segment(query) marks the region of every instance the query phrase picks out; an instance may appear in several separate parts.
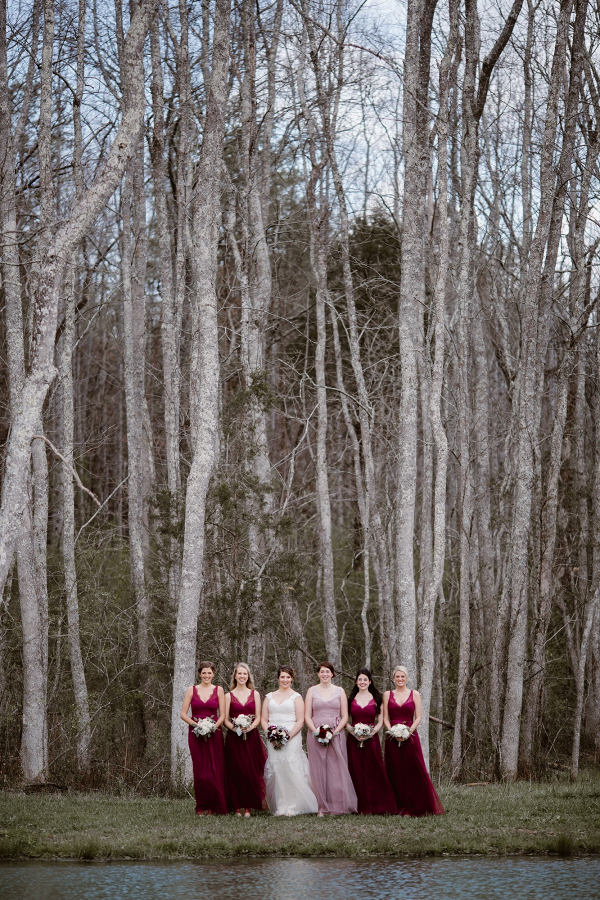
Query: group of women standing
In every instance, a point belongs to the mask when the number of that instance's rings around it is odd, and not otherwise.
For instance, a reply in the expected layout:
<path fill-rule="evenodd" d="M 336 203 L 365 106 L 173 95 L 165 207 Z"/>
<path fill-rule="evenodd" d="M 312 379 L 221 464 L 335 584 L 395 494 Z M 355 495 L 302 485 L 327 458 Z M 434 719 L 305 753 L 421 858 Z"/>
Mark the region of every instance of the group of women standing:
<path fill-rule="evenodd" d="M 329 661 L 318 665 L 319 683 L 308 690 L 305 701 L 293 688 L 294 670 L 288 666 L 279 666 L 277 690 L 267 694 L 263 702 L 254 686 L 249 667 L 244 662 L 236 664 L 229 693 L 212 683 L 216 667 L 207 661 L 199 665 L 200 682 L 187 690 L 180 715 L 189 727 L 189 747 L 192 758 L 197 815 L 233 812 L 249 818 L 252 810 L 268 809 L 275 815 L 363 813 L 421 816 L 445 812 L 426 769 L 417 729 L 422 717 L 419 692 L 407 688 L 408 671 L 400 665 L 393 671 L 394 688 L 381 696 L 368 669 L 360 669 L 349 697 L 332 682 L 336 672 Z M 384 725 L 386 732 L 384 762 L 379 735 Z M 302 746 L 302 728 L 307 724 L 307 757 Z M 258 731 L 259 725 L 266 734 L 266 750 Z M 225 725 L 226 737 L 224 741 L 221 726 Z"/>

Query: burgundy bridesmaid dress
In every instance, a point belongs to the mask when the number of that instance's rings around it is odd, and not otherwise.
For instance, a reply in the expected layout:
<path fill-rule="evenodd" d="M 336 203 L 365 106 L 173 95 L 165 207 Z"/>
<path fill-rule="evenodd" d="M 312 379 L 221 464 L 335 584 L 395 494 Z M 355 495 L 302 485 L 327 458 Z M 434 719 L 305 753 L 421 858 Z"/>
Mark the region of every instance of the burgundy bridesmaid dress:
<path fill-rule="evenodd" d="M 349 735 L 347 743 L 349 770 L 356 793 L 358 804 L 358 812 L 362 814 L 396 814 L 398 810 L 393 789 L 385 770 L 382 754 L 379 733 L 361 744 L 353 735 Z M 354 697 L 350 705 L 351 724 L 363 723 L 374 726 L 377 718 L 375 701 L 372 697 L 364 708 L 359 705 Z"/>
<path fill-rule="evenodd" d="M 227 795 L 229 810 L 234 811 L 242 809 L 266 809 L 266 791 L 264 777 L 264 770 L 267 754 L 257 729 L 246 733 L 246 739 L 227 729 L 225 744 L 225 754 Z M 241 703 L 234 694 L 230 692 L 230 719 L 243 715 L 255 716 L 256 710 L 253 690 L 245 704 Z"/>
<path fill-rule="evenodd" d="M 194 788 L 196 803 L 196 812 L 209 812 L 224 814 L 228 812 L 225 787 L 224 745 L 222 732 L 220 728 L 207 738 L 196 736 L 190 725 L 188 737 L 188 743 L 192 759 Z M 213 692 L 206 702 L 201 699 L 194 684 L 191 702 L 191 717 L 196 720 L 207 718 L 218 719 L 219 710 L 217 686 L 213 687 Z"/>
<path fill-rule="evenodd" d="M 395 794 L 399 815 L 422 816 L 443 814 L 444 810 L 429 775 L 424 760 L 418 733 L 415 731 L 407 740 L 401 743 L 388 735 L 385 739 L 385 767 Z M 390 691 L 388 707 L 388 711 L 391 725 L 404 724 L 409 727 L 413 724 L 415 708 L 412 690 L 406 701 L 399 706 L 395 699 L 393 691 Z"/>

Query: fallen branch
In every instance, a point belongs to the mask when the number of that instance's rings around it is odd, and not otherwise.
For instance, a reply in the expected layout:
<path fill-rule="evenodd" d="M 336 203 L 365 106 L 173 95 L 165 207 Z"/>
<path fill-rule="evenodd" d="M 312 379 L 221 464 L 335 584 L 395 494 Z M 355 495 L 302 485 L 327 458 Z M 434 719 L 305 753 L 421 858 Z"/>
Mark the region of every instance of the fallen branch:
<path fill-rule="evenodd" d="M 44 441 L 72 473 L 79 487 L 90 496 L 100 509 L 102 505 L 96 496 L 92 491 L 85 487 L 74 467 L 70 465 L 66 459 L 47 437 L 43 435 L 34 435 L 32 439 L 39 439 Z"/>
<path fill-rule="evenodd" d="M 447 728 L 454 730 L 454 724 L 445 721 L 432 715 L 429 715 L 429 720 L 441 725 Z"/>
<path fill-rule="evenodd" d="M 77 543 L 82 531 L 95 519 L 102 509 L 125 483 L 128 479 L 129 475 L 127 475 L 122 481 L 111 493 L 106 499 L 99 507 L 96 511 L 80 528 L 75 538 L 75 543 Z"/>

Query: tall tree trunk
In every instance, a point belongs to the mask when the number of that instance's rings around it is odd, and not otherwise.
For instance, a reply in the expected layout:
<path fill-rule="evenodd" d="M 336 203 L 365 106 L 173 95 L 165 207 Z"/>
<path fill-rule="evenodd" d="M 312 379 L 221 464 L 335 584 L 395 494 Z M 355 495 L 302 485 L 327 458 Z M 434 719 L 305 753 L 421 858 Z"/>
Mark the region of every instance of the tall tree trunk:
<path fill-rule="evenodd" d="M 129 165 L 121 195 L 122 240 L 123 336 L 124 378 L 128 472 L 128 526 L 130 561 L 130 580 L 135 601 L 137 633 L 137 661 L 143 698 L 143 727 L 146 740 L 152 728 L 152 718 L 150 714 L 148 684 L 150 603 L 147 588 L 146 563 L 149 539 L 148 528 L 148 476 L 147 437 L 145 433 L 146 403 L 144 380 L 145 376 L 145 307 L 146 237 L 144 176 L 144 143 L 141 135 L 140 140 Z M 120 49 L 120 58 L 124 59 L 121 0 L 117 0 L 117 42 Z M 133 89 L 127 78 L 128 73 L 122 69 L 121 74 L 123 96 L 127 96 Z"/>
<path fill-rule="evenodd" d="M 266 564 L 276 551 L 277 540 L 272 527 L 273 501 L 270 454 L 268 440 L 268 415 L 264 392 L 267 387 L 266 356 L 268 318 L 272 296 L 272 277 L 270 253 L 267 238 L 271 183 L 271 147 L 275 110 L 275 69 L 283 8 L 282 0 L 277 0 L 272 22 L 271 43 L 267 44 L 264 23 L 260 23 L 266 54 L 267 78 L 266 111 L 259 113 L 257 93 L 257 13 L 251 0 L 242 0 L 242 12 L 244 77 L 241 84 L 243 169 L 245 182 L 242 201 L 242 232 L 246 235 L 245 268 L 248 285 L 248 301 L 242 308 L 241 335 L 242 366 L 249 397 L 248 422 L 252 447 L 251 472 L 258 489 L 250 501 L 249 539 L 251 563 L 256 574 L 253 605 L 250 612 L 248 658 L 251 665 L 263 666 L 268 636 L 268 624 L 262 608 L 262 574 Z"/>
<path fill-rule="evenodd" d="M 479 21 L 476 3 L 467 2 L 465 24 L 465 72 L 463 88 L 463 144 L 461 174 L 460 257 L 458 296 L 457 348 L 458 356 L 458 426 L 457 433 L 459 472 L 459 551 L 460 561 L 459 604 L 460 617 L 459 634 L 459 658 L 452 758 L 452 778 L 459 777 L 462 765 L 466 699 L 471 665 L 471 536 L 473 508 L 470 435 L 471 426 L 470 403 L 470 337 L 472 315 L 473 275 L 475 244 L 475 195 L 479 154 L 478 139 L 478 119 L 475 108 L 476 81 L 479 58 Z"/>
<path fill-rule="evenodd" d="M 421 310 L 424 298 L 424 262 L 426 169 L 429 159 L 428 134 L 429 84 L 432 22 L 437 0 L 409 0 L 407 8 L 406 45 L 404 64 L 403 109 L 404 186 L 399 313 L 399 344 L 401 364 L 401 388 L 399 414 L 396 514 L 396 612 L 399 660 L 408 668 L 413 680 L 417 681 L 417 614 L 414 565 L 414 538 L 417 468 L 417 428 L 418 384 L 417 359 L 422 342 Z"/>
<path fill-rule="evenodd" d="M 477 181 L 479 153 L 479 125 L 486 103 L 491 75 L 503 52 L 515 26 L 523 0 L 515 0 L 502 29 L 490 52 L 480 65 L 480 25 L 477 6 L 473 0 L 467 0 L 465 11 L 465 73 L 463 91 L 463 136 L 460 231 L 460 269 L 458 293 L 458 382 L 459 404 L 458 414 L 460 534 L 460 615 L 459 666 L 452 763 L 454 778 L 460 773 L 466 718 L 464 706 L 470 667 L 470 600 L 472 575 L 470 547 L 473 510 L 472 476 L 470 462 L 470 336 L 471 311 L 474 288 L 475 216 L 475 193 Z"/>
<path fill-rule="evenodd" d="M 55 376 L 54 355 L 58 308 L 65 269 L 72 253 L 90 228 L 114 191 L 137 144 L 143 123 L 144 105 L 143 78 L 140 74 L 143 46 L 151 17 L 154 13 L 156 0 L 143 0 L 133 14 L 124 52 L 125 65 L 137 78 L 129 78 L 135 89 L 124 106 L 122 119 L 105 161 L 88 189 L 59 229 L 46 250 L 34 296 L 33 337 L 28 370 L 11 423 L 11 431 L 5 457 L 5 471 L 0 509 L 0 596 L 2 596 L 6 579 L 21 527 L 21 518 L 27 503 L 27 488 L 31 442 L 38 426 L 49 387 Z"/>
<path fill-rule="evenodd" d="M 143 469 L 143 406 L 144 400 L 143 381 L 145 313 L 145 302 L 143 293 L 135 288 L 133 275 L 132 220 L 131 212 L 133 175 L 128 171 L 122 193 L 121 214 L 123 224 L 122 251 L 123 313 L 124 382 L 128 471 L 128 524 L 131 584 L 135 601 L 137 624 L 137 659 L 143 684 L 148 663 L 149 643 L 148 629 L 149 605 L 146 586 L 145 565 L 145 503 Z M 133 242 L 137 236 L 134 231 Z"/>
<path fill-rule="evenodd" d="M 162 303 L 161 335 L 164 388 L 165 449 L 170 522 L 173 531 L 177 525 L 180 485 L 179 443 L 180 387 L 181 380 L 179 354 L 181 313 L 178 305 L 173 275 L 172 250 L 167 206 L 164 107 L 164 84 L 161 60 L 158 20 L 152 22 L 151 35 L 153 119 L 154 125 L 151 151 L 153 170 L 155 212 L 160 261 L 160 288 Z M 176 608 L 179 585 L 179 542 L 172 536 L 169 541 L 168 579 L 169 583 L 169 597 L 172 607 Z M 188 118 L 187 101 L 180 86 L 181 117 L 180 150 L 178 157 L 178 188 L 181 188 L 179 176 L 184 174 L 186 165 Z M 187 61 L 187 14 L 182 23 L 179 56 L 185 55 Z M 177 230 L 177 249 L 185 248 L 185 225 Z M 185 196 L 178 195 L 178 203 L 185 209 Z M 183 272 L 178 278 L 185 280 L 185 254 L 183 260 Z"/>
<path fill-rule="evenodd" d="M 594 429 L 594 466 L 592 500 L 592 532 L 593 536 L 592 557 L 592 582 L 594 594 L 600 582 L 600 389 L 598 389 L 598 379 L 600 375 L 600 329 L 596 329 L 595 357 L 594 364 L 597 385 L 592 409 Z M 592 669 L 591 690 L 592 700 L 592 721 L 595 728 L 595 754 L 600 753 L 600 614 L 597 609 L 591 631 Z"/>
<path fill-rule="evenodd" d="M 216 281 L 217 275 L 217 254 L 221 216 L 220 190 L 225 122 L 224 117 L 228 91 L 229 36 L 231 0 L 216 0 L 215 9 L 211 72 L 194 208 L 193 263 L 196 294 L 195 299 L 197 329 L 192 336 L 195 347 L 192 353 L 193 367 L 190 374 L 190 392 L 196 396 L 192 407 L 197 418 L 191 425 L 194 441 L 193 459 L 187 483 L 184 542 L 180 593 L 175 638 L 171 736 L 171 776 L 176 783 L 188 769 L 187 729 L 179 715 L 183 697 L 194 677 L 197 627 L 203 581 L 206 497 L 218 450 L 219 422 L 219 360 Z"/>
<path fill-rule="evenodd" d="M 429 767 L 429 717 L 435 665 L 435 613 L 438 597 L 443 603 L 443 581 L 446 546 L 446 496 L 448 453 L 448 441 L 442 418 L 442 392 L 444 372 L 446 317 L 446 294 L 449 271 L 450 251 L 450 226 L 448 212 L 448 151 L 449 93 L 456 66 L 455 53 L 458 41 L 458 3 L 454 0 L 450 5 L 450 29 L 446 46 L 440 65 L 439 83 L 440 87 L 440 109 L 437 122 L 438 144 L 438 209 L 439 259 L 433 299 L 433 331 L 434 351 L 428 409 L 423 414 L 429 416 L 435 448 L 435 481 L 433 499 L 433 554 L 431 570 L 426 585 L 421 612 L 420 669 L 420 691 L 422 699 L 423 726 L 420 732 L 425 761 Z M 441 717 L 441 678 L 438 693 Z"/>
<path fill-rule="evenodd" d="M 370 524 L 370 502 L 366 489 L 361 464 L 360 446 L 354 423 L 350 411 L 343 373 L 342 350 L 340 342 L 336 310 L 331 303 L 330 308 L 336 368 L 336 379 L 343 416 L 351 445 L 358 507 L 360 516 L 363 539 L 362 553 L 363 557 L 363 579 L 364 589 L 361 616 L 365 647 L 364 659 L 366 668 L 371 667 L 372 637 L 368 619 L 368 613 L 370 602 L 370 568 L 371 558 L 370 547 L 372 540 Z M 385 590 L 381 582 L 381 573 L 379 569 L 377 554 L 373 554 L 374 571 L 378 587 L 380 644 L 384 660 L 390 661 L 388 623 L 389 609 L 386 604 Z"/>
<path fill-rule="evenodd" d="M 65 323 L 62 339 L 61 381 L 63 408 L 63 455 L 65 460 L 62 475 L 63 515 L 62 545 L 65 579 L 69 654 L 77 717 L 76 728 L 77 766 L 81 773 L 89 771 L 91 759 L 91 726 L 88 693 L 81 649 L 79 608 L 75 550 L 75 511 L 73 478 L 74 458 L 74 405 L 72 361 L 75 331 L 76 275 L 72 270 L 69 289 L 65 302 Z M 81 0 L 80 7 L 85 3 Z"/>
<path fill-rule="evenodd" d="M 595 617 L 600 615 L 600 586 L 598 586 L 585 606 L 585 614 L 579 651 L 578 665 L 575 671 L 576 699 L 574 717 L 574 731 L 571 758 L 571 764 L 570 775 L 572 780 L 576 780 L 578 776 L 582 717 L 584 701 L 585 675 L 589 643 Z"/>
<path fill-rule="evenodd" d="M 91 725 L 87 685 L 81 649 L 79 608 L 75 550 L 75 510 L 73 476 L 74 462 L 74 409 L 73 354 L 75 334 L 75 315 L 78 255 L 74 253 L 68 291 L 65 300 L 65 312 L 61 359 L 61 378 L 63 413 L 63 455 L 65 459 L 62 474 L 63 515 L 62 544 L 65 578 L 69 654 L 77 717 L 76 732 L 77 764 L 79 772 L 85 773 L 89 771 L 91 759 Z M 78 34 L 77 39 L 77 83 L 73 106 L 74 138 L 73 167 L 77 198 L 82 197 L 84 190 L 82 163 L 83 140 L 81 122 L 81 104 L 83 95 L 84 73 L 86 0 L 79 0 Z"/>
<path fill-rule="evenodd" d="M 524 775 L 530 774 L 535 752 L 541 716 L 541 707 L 545 681 L 545 652 L 547 632 L 550 621 L 554 589 L 553 582 L 553 566 L 556 538 L 559 485 L 564 430 L 567 414 L 569 381 L 573 357 L 571 351 L 567 351 L 561 364 L 557 388 L 557 399 L 550 448 L 550 456 L 542 520 L 542 557 L 541 561 L 538 614 L 534 632 L 530 678 L 524 714 L 520 766 Z"/>
<path fill-rule="evenodd" d="M 45 779 L 48 771 L 46 694 L 47 690 L 47 609 L 43 609 L 47 590 L 38 591 L 30 491 L 31 472 L 28 448 L 22 455 L 24 497 L 21 521 L 11 523 L 14 530 L 13 549 L 15 542 L 23 637 L 23 726 L 21 740 L 21 764 L 25 780 Z M 15 160 L 11 121 L 10 97 L 6 49 L 6 3 L 0 2 L 0 115 L 1 203 L 3 240 L 2 253 L 2 281 L 4 289 L 8 366 L 8 381 L 11 417 L 14 423 L 21 399 L 25 380 L 25 350 L 20 278 L 20 267 L 16 205 Z M 4 581 L 1 581 L 0 600 L 4 599 Z M 9 563 L 13 551 L 9 548 L 6 557 Z"/>
<path fill-rule="evenodd" d="M 310 257 L 315 289 L 315 306 L 317 335 L 315 353 L 315 373 L 317 398 L 316 477 L 316 491 L 319 526 L 320 583 L 323 594 L 322 616 L 326 654 L 337 671 L 341 666 L 341 648 L 339 640 L 335 594 L 331 510 L 327 455 L 328 410 L 325 371 L 326 339 L 326 306 L 328 302 L 327 267 L 329 248 L 328 234 L 329 222 L 329 199 L 326 182 L 326 162 L 318 153 L 318 135 L 317 126 L 304 92 L 304 67 L 305 53 L 303 53 L 298 80 L 298 89 L 308 130 L 308 146 L 311 169 L 306 181 L 306 187 L 309 215 Z M 304 32 L 304 44 L 308 32 Z"/>
<path fill-rule="evenodd" d="M 576 14 L 571 51 L 569 86 L 565 107 L 565 125 L 558 172 L 555 177 L 554 158 L 559 96 L 563 78 L 567 31 L 571 8 L 571 0 L 563 0 L 552 66 L 542 153 L 540 209 L 526 281 L 523 287 L 522 345 L 517 412 L 517 440 L 512 519 L 508 563 L 509 577 L 504 587 L 510 616 L 510 631 L 508 645 L 506 699 L 503 710 L 501 746 L 501 772 L 504 779 L 513 780 L 517 775 L 520 726 L 527 641 L 528 581 L 527 561 L 534 476 L 534 460 L 533 447 L 538 433 L 543 373 L 548 334 L 547 309 L 551 299 L 565 198 L 575 137 L 583 61 L 587 0 L 576 0 Z"/>
<path fill-rule="evenodd" d="M 316 315 L 317 337 L 315 356 L 315 365 L 317 396 L 317 435 L 316 458 L 317 505 L 319 512 L 319 529 L 320 557 L 322 570 L 323 610 L 325 645 L 327 657 L 338 671 L 341 666 L 341 647 L 339 641 L 335 597 L 333 544 L 327 456 L 327 391 L 325 375 L 327 274 L 327 242 L 323 230 L 327 227 L 326 222 L 315 223 L 316 213 L 313 209 L 311 213 L 311 248 L 312 266 L 316 283 Z"/>

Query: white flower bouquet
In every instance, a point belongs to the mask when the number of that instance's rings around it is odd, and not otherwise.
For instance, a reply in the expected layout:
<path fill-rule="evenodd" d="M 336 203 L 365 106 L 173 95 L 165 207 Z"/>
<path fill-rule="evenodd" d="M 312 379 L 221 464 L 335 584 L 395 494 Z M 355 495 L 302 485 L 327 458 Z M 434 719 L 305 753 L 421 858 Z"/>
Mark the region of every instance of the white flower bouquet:
<path fill-rule="evenodd" d="M 313 734 L 317 741 L 327 747 L 330 743 L 334 736 L 332 727 L 328 725 L 321 725 L 318 729 L 313 732 Z"/>
<path fill-rule="evenodd" d="M 216 730 L 216 723 L 214 719 L 210 718 L 204 718 L 199 720 L 193 730 L 194 734 L 198 737 L 202 737 L 206 741 Z"/>
<path fill-rule="evenodd" d="M 243 736 L 243 739 L 246 740 L 246 733 L 244 729 L 248 729 L 252 725 L 253 717 L 245 714 L 241 714 L 231 720 L 234 726 L 234 730 L 238 737 Z"/>
<path fill-rule="evenodd" d="M 354 736 L 359 740 L 359 747 L 362 749 L 365 740 L 372 737 L 373 731 L 373 727 L 365 723 L 357 723 L 353 726 L 353 730 Z"/>
<path fill-rule="evenodd" d="M 387 734 L 394 738 L 399 742 L 409 738 L 411 733 L 407 725 L 401 724 L 393 725 L 391 729 L 387 731 Z"/>

